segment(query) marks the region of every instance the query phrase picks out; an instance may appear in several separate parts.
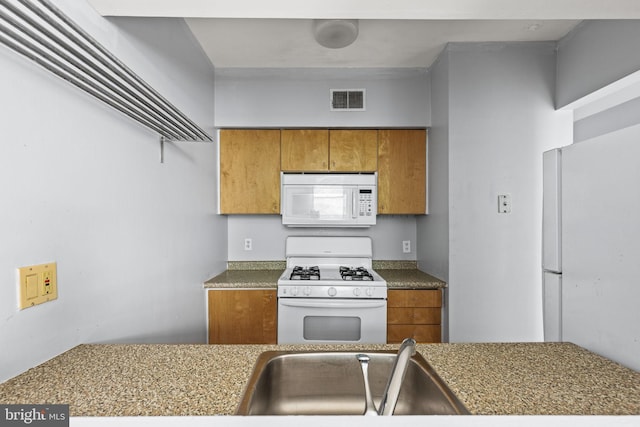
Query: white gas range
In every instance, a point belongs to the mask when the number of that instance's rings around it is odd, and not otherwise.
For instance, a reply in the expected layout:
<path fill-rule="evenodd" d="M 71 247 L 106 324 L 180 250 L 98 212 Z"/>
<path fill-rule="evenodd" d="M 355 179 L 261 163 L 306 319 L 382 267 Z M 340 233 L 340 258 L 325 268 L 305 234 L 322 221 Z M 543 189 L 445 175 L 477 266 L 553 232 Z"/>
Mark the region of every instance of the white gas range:
<path fill-rule="evenodd" d="M 372 269 L 372 241 L 367 237 L 309 236 L 292 236 L 287 238 L 285 251 L 287 267 L 278 281 L 278 344 L 386 343 L 386 327 L 387 285 L 385 280 Z"/>

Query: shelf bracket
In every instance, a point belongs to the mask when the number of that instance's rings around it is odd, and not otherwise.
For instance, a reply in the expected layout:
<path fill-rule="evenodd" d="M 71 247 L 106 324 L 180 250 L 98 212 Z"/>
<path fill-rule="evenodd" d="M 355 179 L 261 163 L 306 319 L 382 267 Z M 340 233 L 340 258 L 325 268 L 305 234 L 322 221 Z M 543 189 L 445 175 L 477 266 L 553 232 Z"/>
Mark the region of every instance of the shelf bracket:
<path fill-rule="evenodd" d="M 164 136 L 160 136 L 160 163 L 163 164 L 164 162 L 164 146 L 165 140 Z"/>

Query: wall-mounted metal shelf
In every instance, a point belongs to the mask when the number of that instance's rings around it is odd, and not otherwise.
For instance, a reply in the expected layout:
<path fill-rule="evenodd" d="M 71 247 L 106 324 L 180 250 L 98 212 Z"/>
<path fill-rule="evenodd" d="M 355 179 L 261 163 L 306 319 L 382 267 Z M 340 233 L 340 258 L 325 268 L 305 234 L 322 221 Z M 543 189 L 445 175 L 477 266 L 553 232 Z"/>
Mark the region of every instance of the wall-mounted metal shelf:
<path fill-rule="evenodd" d="M 0 0 L 0 43 L 35 62 L 46 69 L 160 135 L 162 141 L 213 141 L 212 137 L 185 115 L 72 20 L 47 0 Z"/>

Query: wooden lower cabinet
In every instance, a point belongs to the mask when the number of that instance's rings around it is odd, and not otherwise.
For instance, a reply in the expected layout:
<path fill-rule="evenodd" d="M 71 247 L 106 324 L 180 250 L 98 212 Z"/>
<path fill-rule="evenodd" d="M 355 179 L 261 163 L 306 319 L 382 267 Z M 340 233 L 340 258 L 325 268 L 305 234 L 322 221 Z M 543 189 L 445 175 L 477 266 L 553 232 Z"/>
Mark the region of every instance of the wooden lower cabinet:
<path fill-rule="evenodd" d="M 400 343 L 403 339 L 411 337 L 420 343 L 441 343 L 441 317 L 442 291 L 438 289 L 418 290 L 396 290 L 388 290 L 387 329 L 387 343 Z"/>
<path fill-rule="evenodd" d="M 245 289 L 240 290 L 232 289 L 217 290 L 208 290 L 208 311 L 209 333 L 208 343 L 213 344 L 277 344 L 277 290 Z"/>

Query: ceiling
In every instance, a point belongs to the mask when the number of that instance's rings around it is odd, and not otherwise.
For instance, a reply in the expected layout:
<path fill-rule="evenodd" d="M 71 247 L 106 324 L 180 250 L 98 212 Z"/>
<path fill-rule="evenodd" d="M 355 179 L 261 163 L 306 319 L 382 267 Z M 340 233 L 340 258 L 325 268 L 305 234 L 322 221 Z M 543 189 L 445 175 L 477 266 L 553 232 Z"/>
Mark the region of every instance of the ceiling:
<path fill-rule="evenodd" d="M 560 40 L 583 19 L 640 19 L 640 0 L 339 0 L 272 0 L 268 2 L 260 0 L 88 0 L 103 16 L 184 17 L 195 37 L 216 67 L 278 68 L 331 67 L 368 68 L 429 67 L 448 42 L 515 42 Z M 359 32 L 356 41 L 346 48 L 334 49 L 322 47 L 313 38 L 313 19 L 359 19 Z"/>

